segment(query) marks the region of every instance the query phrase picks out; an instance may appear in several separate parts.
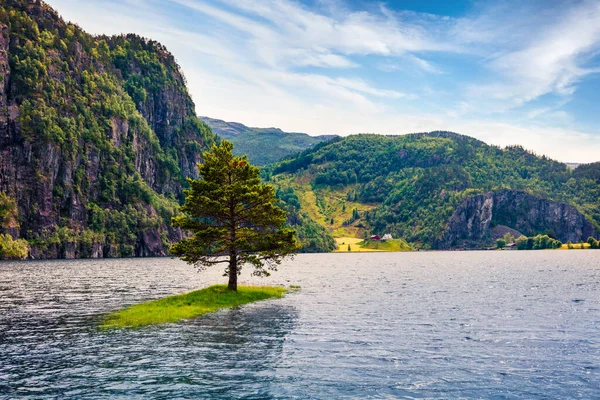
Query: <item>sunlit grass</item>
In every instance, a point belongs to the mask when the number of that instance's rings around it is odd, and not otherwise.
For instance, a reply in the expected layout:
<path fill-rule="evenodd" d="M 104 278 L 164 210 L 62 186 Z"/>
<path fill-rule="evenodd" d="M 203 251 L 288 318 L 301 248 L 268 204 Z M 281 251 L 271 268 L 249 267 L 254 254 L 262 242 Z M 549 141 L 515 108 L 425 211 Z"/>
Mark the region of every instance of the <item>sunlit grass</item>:
<path fill-rule="evenodd" d="M 363 242 L 363 239 L 350 237 L 340 237 L 335 239 L 338 246 L 337 250 L 334 252 L 377 252 L 383 250 L 364 248 L 359 245 Z M 350 250 L 347 249 L 350 247 Z"/>
<path fill-rule="evenodd" d="M 402 239 L 390 239 L 386 240 L 377 241 L 373 240 L 368 240 L 359 243 L 362 249 L 372 249 L 382 251 L 392 252 L 409 251 L 413 250 L 411 246 L 407 242 Z"/>
<path fill-rule="evenodd" d="M 574 249 L 589 249 L 590 247 L 591 246 L 587 243 L 574 243 L 570 245 L 568 244 L 563 244 L 560 248 L 561 250 Z"/>
<path fill-rule="evenodd" d="M 199 316 L 225 308 L 231 308 L 245 304 L 271 298 L 280 298 L 288 291 L 282 287 L 258 286 L 238 286 L 238 292 L 228 290 L 226 285 L 216 285 L 188 293 L 142 303 L 108 314 L 101 323 L 100 328 L 138 327 L 166 323 L 170 323 Z"/>
<path fill-rule="evenodd" d="M 407 242 L 402 239 L 392 239 L 379 241 L 369 240 L 364 240 L 359 238 L 347 237 L 339 237 L 335 239 L 338 246 L 337 250 L 334 252 L 389 252 L 412 251 L 413 249 Z"/>
<path fill-rule="evenodd" d="M 350 201 L 347 198 L 348 191 L 356 189 L 355 185 L 349 185 L 342 189 L 335 189 L 325 186 L 315 188 L 310 184 L 313 176 L 309 174 L 305 174 L 301 176 L 293 176 L 285 174 L 277 177 L 277 183 L 285 187 L 290 187 L 294 189 L 298 197 L 302 210 L 313 220 L 331 232 L 334 237 L 358 237 L 362 236 L 364 229 L 356 226 L 358 224 L 345 225 L 344 223 L 352 217 L 353 208 L 363 213 L 374 208 L 376 204 L 366 204 L 358 202 Z"/>

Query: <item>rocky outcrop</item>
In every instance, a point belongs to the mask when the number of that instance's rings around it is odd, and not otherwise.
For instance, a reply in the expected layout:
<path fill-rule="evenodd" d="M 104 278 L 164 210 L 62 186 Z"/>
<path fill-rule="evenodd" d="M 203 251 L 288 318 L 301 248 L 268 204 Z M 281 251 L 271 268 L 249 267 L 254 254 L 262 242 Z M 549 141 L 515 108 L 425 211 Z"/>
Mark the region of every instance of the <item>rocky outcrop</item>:
<path fill-rule="evenodd" d="M 484 246 L 489 243 L 491 230 L 494 226 L 503 225 L 529 236 L 533 236 L 537 234 L 547 234 L 564 242 L 578 242 L 598 234 L 592 224 L 574 207 L 570 205 L 536 197 L 526 193 L 512 190 L 503 190 L 495 192 L 491 192 L 466 199 L 454 212 L 448 223 L 448 228 L 442 240 L 438 242 L 437 247 L 441 249 L 460 248 L 471 248 Z"/>

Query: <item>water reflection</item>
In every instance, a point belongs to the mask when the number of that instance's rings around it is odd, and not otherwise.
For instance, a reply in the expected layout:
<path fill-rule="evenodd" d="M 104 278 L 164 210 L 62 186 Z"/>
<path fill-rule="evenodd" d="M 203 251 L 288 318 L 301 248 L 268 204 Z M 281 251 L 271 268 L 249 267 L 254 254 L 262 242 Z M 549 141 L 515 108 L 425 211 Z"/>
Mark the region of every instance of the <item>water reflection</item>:
<path fill-rule="evenodd" d="M 111 376 L 106 380 L 99 383 L 105 391 L 115 396 L 136 393 L 152 394 L 153 398 L 160 397 L 160 393 L 165 392 L 165 398 L 169 398 L 173 393 L 194 398 L 222 398 L 227 399 L 235 397 L 255 398 L 268 398 L 267 388 L 274 375 L 270 372 L 281 358 L 285 337 L 293 327 L 297 318 L 297 312 L 292 306 L 266 302 L 242 307 L 238 309 L 227 310 L 189 321 L 184 324 L 130 331 L 124 330 L 104 334 L 104 346 L 98 357 L 102 360 L 111 360 L 111 364 L 97 365 L 101 370 L 111 371 L 96 377 L 101 382 L 103 376 Z M 117 357 L 113 346 L 119 346 Z"/>
<path fill-rule="evenodd" d="M 61 324 L 48 324 L 48 319 L 41 319 L 27 339 L 22 334 L 19 339 L 2 342 L 2 354 L 12 361 L 8 364 L 4 363 L 0 369 L 8 384 L 0 388 L 0 393 L 10 398 L 19 396 L 75 398 L 91 398 L 145 395 L 154 398 L 172 398 L 174 392 L 185 398 L 231 398 L 243 393 L 245 398 L 269 398 L 266 390 L 274 374 L 270 373 L 281 357 L 285 337 L 293 327 L 297 318 L 297 311 L 291 306 L 265 302 L 213 314 L 181 324 L 135 330 L 124 330 L 101 332 L 90 326 L 80 325 L 78 329 L 60 329 Z"/>

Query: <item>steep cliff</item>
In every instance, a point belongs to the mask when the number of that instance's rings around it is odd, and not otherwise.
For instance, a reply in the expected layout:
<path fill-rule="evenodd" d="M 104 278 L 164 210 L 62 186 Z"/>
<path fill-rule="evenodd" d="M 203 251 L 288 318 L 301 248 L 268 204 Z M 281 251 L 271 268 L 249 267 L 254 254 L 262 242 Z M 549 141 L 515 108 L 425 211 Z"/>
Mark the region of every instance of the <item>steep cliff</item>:
<path fill-rule="evenodd" d="M 201 153 L 207 149 L 205 145 L 214 143 L 215 136 L 209 127 L 196 116 L 194 104 L 186 89 L 186 82 L 178 64 L 171 53 L 160 43 L 142 38 L 133 34 L 124 36 L 104 37 L 111 51 L 113 66 L 118 69 L 117 73 L 123 81 L 123 86 L 134 102 L 137 109 L 146 120 L 159 139 L 160 145 L 169 161 L 174 162 L 179 170 L 179 177 L 198 177 L 196 164 L 201 161 Z M 183 180 L 179 179 L 152 187 L 157 191 L 164 193 L 181 193 Z"/>
<path fill-rule="evenodd" d="M 491 192 L 466 199 L 454 212 L 448 223 L 448 229 L 443 239 L 438 243 L 438 247 L 444 249 L 460 247 L 480 247 L 490 243 L 492 227 L 499 225 L 503 225 L 513 229 L 527 236 L 533 236 L 537 234 L 547 234 L 564 242 L 579 242 L 591 236 L 597 236 L 597 232 L 591 222 L 573 206 L 536 197 L 526 193 L 512 190 L 503 190 L 495 192 Z"/>
<path fill-rule="evenodd" d="M 159 44 L 133 35 L 114 37 L 92 37 L 75 25 L 65 23 L 49 6 L 39 1 L 7 0 L 0 7 L 0 190 L 17 204 L 18 228 L 4 228 L 4 232 L 30 241 L 32 257 L 96 257 L 165 255 L 168 243 L 181 237 L 181 232 L 170 228 L 169 220 L 176 211 L 186 176 L 196 177 L 195 163 L 201 160 L 201 153 L 216 139 L 210 129 L 196 117 L 193 103 L 185 87 L 185 81 L 172 55 Z"/>

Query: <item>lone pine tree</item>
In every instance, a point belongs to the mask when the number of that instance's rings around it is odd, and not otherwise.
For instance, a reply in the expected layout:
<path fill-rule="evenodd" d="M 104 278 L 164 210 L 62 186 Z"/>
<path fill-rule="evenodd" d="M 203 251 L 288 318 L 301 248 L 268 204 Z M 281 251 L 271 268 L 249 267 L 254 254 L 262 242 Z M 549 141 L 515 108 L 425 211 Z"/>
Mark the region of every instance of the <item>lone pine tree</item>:
<path fill-rule="evenodd" d="M 238 157 L 232 154 L 233 144 L 224 140 L 218 145 L 213 145 L 212 149 L 204 155 L 204 163 L 198 165 L 200 180 L 188 179 L 191 188 L 185 191 L 185 203 L 181 208 L 182 214 L 173 219 L 173 226 L 179 227 L 190 232 L 191 236 L 182 240 L 171 247 L 171 253 L 201 269 L 214 265 L 223 263 L 227 264 L 225 272 L 229 277 L 228 289 L 237 291 L 237 279 L 243 265 L 249 263 L 255 268 L 254 275 L 269 276 L 268 270 L 275 270 L 284 258 L 299 248 L 294 230 L 285 227 L 286 219 L 286 212 L 278 207 L 275 192 L 272 186 L 261 183 L 259 176 L 259 168 L 250 164 L 246 156 Z"/>

